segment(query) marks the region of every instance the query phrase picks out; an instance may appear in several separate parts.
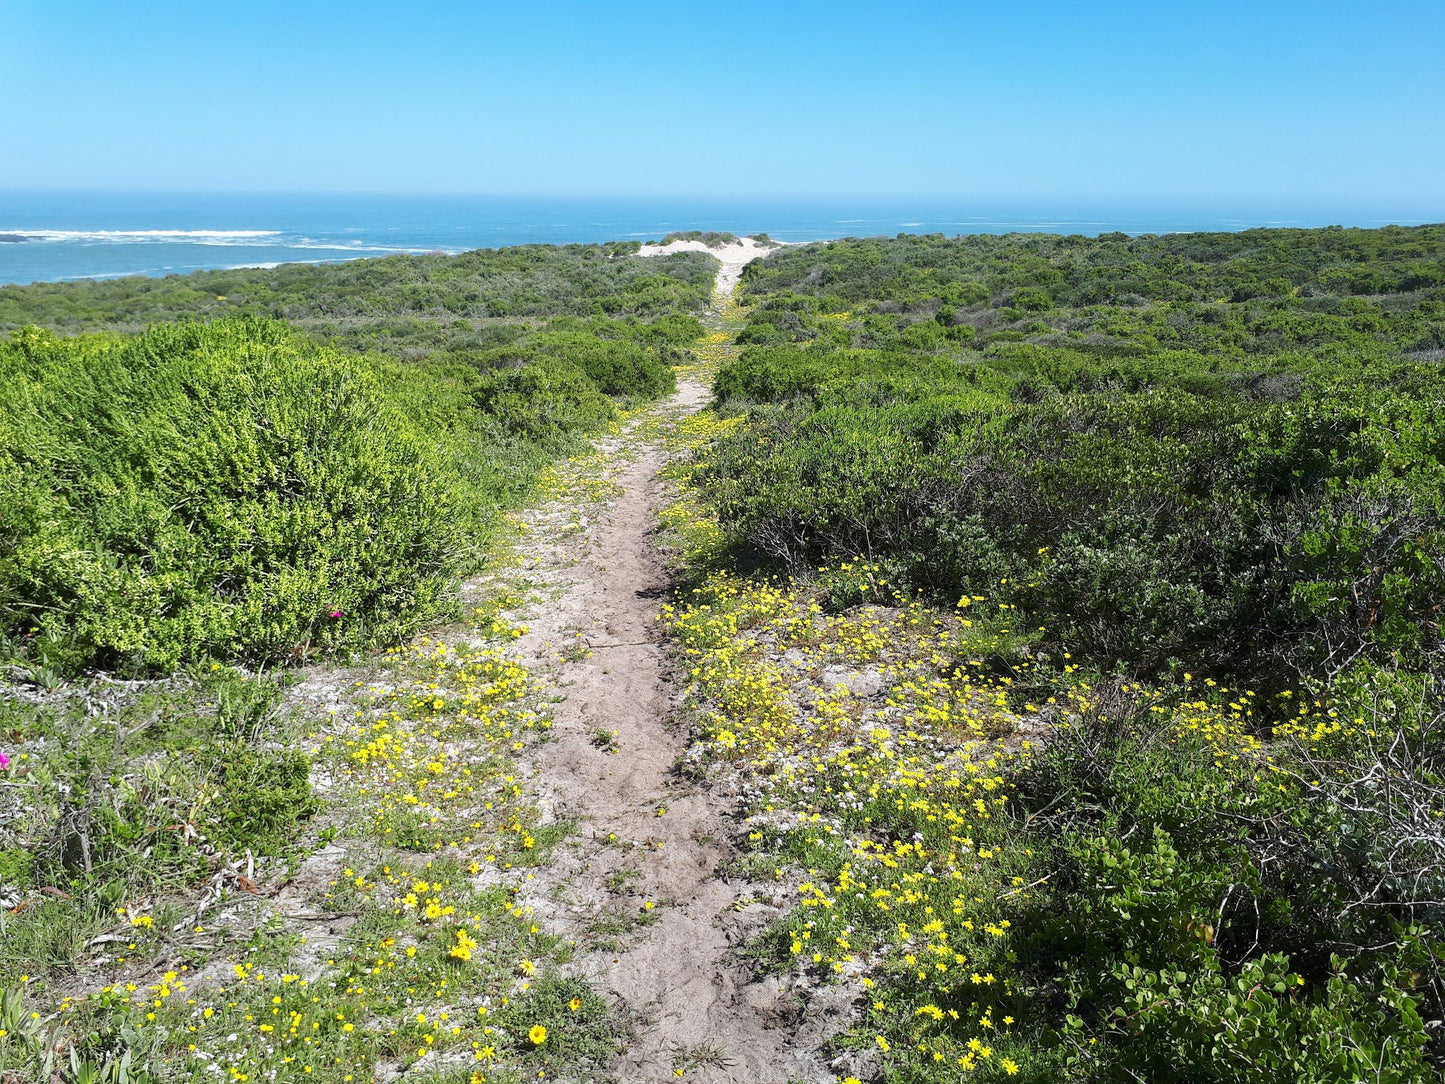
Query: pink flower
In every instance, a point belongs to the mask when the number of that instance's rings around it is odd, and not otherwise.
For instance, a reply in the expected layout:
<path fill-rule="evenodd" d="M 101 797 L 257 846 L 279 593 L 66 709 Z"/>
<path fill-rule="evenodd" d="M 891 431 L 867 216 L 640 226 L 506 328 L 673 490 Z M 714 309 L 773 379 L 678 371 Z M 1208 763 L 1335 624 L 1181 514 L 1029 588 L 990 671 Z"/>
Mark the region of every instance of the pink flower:
<path fill-rule="evenodd" d="M 332 610 L 327 612 L 327 616 L 332 619 L 339 618 L 342 614 L 343 611 L 339 610 Z"/>
<path fill-rule="evenodd" d="M 11 761 L 8 755 L 0 751 L 0 770 L 6 770 L 10 767 Z"/>

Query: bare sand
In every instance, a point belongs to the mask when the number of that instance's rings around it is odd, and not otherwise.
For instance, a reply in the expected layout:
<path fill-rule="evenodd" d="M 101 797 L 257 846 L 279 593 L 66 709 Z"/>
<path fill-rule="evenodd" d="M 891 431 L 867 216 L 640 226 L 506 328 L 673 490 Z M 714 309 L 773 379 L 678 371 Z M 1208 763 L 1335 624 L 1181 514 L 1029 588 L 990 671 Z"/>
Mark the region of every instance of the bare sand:
<path fill-rule="evenodd" d="M 717 277 L 715 296 L 724 299 L 730 296 L 740 280 L 744 267 L 755 259 L 764 257 L 782 245 L 778 242 L 771 246 L 760 244 L 750 237 L 744 237 L 723 246 L 711 247 L 698 240 L 672 241 L 665 245 L 644 245 L 637 255 L 643 257 L 651 257 L 675 254 L 681 252 L 703 252 L 719 260 L 722 265 Z"/>
<path fill-rule="evenodd" d="M 696 1084 L 775 1084 L 834 1081 L 815 1053 L 847 1017 L 846 1006 L 830 1004 L 832 991 L 809 991 L 808 1005 L 789 979 L 756 975 L 733 953 L 791 907 L 783 886 L 756 884 L 728 871 L 740 829 L 735 800 L 676 770 L 692 737 L 676 716 L 670 659 L 658 636 L 657 617 L 668 579 L 663 556 L 653 538 L 664 488 L 658 476 L 669 454 L 656 438 L 623 434 L 598 446 L 617 466 L 610 476 L 620 490 L 582 539 L 546 529 L 559 510 L 540 509 L 530 526 L 529 576 L 548 585 L 552 596 L 516 646 L 524 662 L 542 668 L 580 634 L 592 654 L 559 671 L 552 740 L 536 749 L 529 784 L 553 806 L 553 816 L 581 823 L 528 888 L 527 901 L 554 932 L 580 939 L 576 970 L 609 994 L 640 1026 L 608 1076 L 625 1084 L 675 1081 L 678 1067 Z M 694 240 L 644 248 L 642 256 L 704 250 L 722 261 L 710 323 L 716 323 L 746 264 L 772 250 L 749 240 L 712 249 Z M 587 930 L 610 914 L 624 926 L 650 903 L 652 924 L 623 933 L 614 946 L 587 948 Z M 677 416 L 700 409 L 711 395 L 705 384 L 687 379 L 661 411 Z M 598 748 L 597 731 L 617 731 L 618 751 Z"/>

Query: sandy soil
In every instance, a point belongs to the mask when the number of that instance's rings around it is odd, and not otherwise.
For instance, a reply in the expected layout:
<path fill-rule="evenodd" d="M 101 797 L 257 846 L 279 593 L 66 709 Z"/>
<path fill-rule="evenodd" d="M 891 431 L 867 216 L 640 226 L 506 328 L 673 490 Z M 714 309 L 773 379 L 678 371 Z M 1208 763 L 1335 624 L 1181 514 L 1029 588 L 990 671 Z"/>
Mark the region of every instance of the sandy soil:
<path fill-rule="evenodd" d="M 597 444 L 617 496 L 599 508 L 561 498 L 524 512 L 515 565 L 497 574 L 524 579 L 537 597 L 512 614 L 530 630 L 511 646 L 519 660 L 554 687 L 552 737 L 522 755 L 528 786 L 547 819 L 575 823 L 575 830 L 521 886 L 522 899 L 550 930 L 578 942 L 573 969 L 610 997 L 638 1027 L 607 1077 L 623 1084 L 675 1081 L 677 1067 L 695 1084 L 793 1084 L 836 1080 L 813 1054 L 845 1021 L 851 995 L 833 986 L 805 991 L 778 977 L 756 977 L 729 954 L 789 910 L 786 886 L 755 884 L 727 872 L 741 826 L 733 798 L 676 771 L 691 738 L 676 718 L 670 660 L 659 638 L 657 616 L 668 582 L 664 559 L 654 539 L 667 452 L 644 417 L 622 433 Z M 772 250 L 745 240 L 711 250 L 697 241 L 645 247 L 642 256 L 702 250 L 720 260 L 713 308 L 705 319 L 715 328 L 746 264 Z M 289 693 L 289 702 L 319 712 L 345 709 L 360 670 L 323 665 Z M 706 405 L 711 391 L 697 380 L 685 380 L 659 411 L 678 417 Z M 334 876 L 335 855 L 325 851 L 303 866 L 298 882 Z M 463 598 L 487 596 L 498 585 L 487 575 L 463 586 Z M 343 927 L 307 930 L 324 947 L 345 932 Z M 618 733 L 611 751 L 598 741 L 598 731 Z M 300 894 L 276 901 L 281 910 L 300 907 Z M 287 915 L 302 925 L 311 915 Z"/>
<path fill-rule="evenodd" d="M 805 1012 L 802 998 L 776 977 L 756 980 L 727 954 L 785 912 L 788 900 L 772 897 L 779 890 L 728 877 L 725 872 L 737 830 L 732 802 L 674 770 L 690 739 L 674 722 L 668 658 L 657 638 L 656 618 L 667 580 L 662 556 L 652 541 L 666 453 L 660 445 L 623 434 L 608 451 L 630 460 L 612 476 L 621 491 L 581 542 L 546 528 L 555 510 L 539 509 L 530 536 L 528 575 L 548 585 L 555 596 L 529 618 L 531 630 L 517 645 L 525 661 L 540 667 L 559 657 L 580 632 L 592 655 L 561 667 L 553 737 L 534 753 L 532 786 L 552 804 L 554 816 L 579 820 L 580 828 L 536 877 L 528 900 L 554 930 L 576 937 L 601 917 L 625 928 L 644 916 L 653 923 L 619 933 L 617 946 L 585 952 L 575 966 L 640 1021 L 640 1034 L 613 1068 L 614 1078 L 628 1083 L 674 1080 L 674 1067 L 687 1066 L 687 1081 L 762 1084 L 835 1080 L 810 1053 L 826 1038 L 841 1012 Z M 718 277 L 719 303 L 729 295 L 747 261 L 769 250 L 749 243 L 709 251 L 724 262 Z M 662 410 L 689 413 L 708 401 L 708 388 L 689 380 Z M 616 752 L 597 747 L 596 731 L 618 731 Z M 702 249 L 694 241 L 644 252 Z"/>

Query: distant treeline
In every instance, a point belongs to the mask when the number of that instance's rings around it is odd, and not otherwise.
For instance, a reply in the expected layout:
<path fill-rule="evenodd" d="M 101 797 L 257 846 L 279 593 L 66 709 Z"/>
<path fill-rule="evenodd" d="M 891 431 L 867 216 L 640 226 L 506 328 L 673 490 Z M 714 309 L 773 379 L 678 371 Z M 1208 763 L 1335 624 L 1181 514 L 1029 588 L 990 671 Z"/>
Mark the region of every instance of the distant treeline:
<path fill-rule="evenodd" d="M 647 242 L 651 244 L 665 245 L 677 241 L 698 241 L 709 247 L 720 247 L 737 242 L 737 236 L 730 232 L 690 230 L 692 231 L 674 231 L 669 233 L 659 242 Z"/>

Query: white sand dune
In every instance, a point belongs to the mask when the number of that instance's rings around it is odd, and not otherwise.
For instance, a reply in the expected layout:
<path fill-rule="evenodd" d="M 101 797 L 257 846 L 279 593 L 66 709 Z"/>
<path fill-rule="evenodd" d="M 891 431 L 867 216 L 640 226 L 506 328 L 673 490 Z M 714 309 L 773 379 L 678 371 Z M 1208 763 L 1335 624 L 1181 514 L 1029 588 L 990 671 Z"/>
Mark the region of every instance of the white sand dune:
<path fill-rule="evenodd" d="M 644 257 L 662 256 L 682 252 L 705 252 L 721 262 L 722 267 L 717 277 L 716 291 L 722 296 L 729 296 L 739 281 L 744 267 L 753 260 L 768 255 L 775 247 L 758 243 L 750 237 L 745 237 L 721 246 L 711 247 L 698 240 L 676 240 L 664 245 L 644 245 L 637 255 Z"/>

